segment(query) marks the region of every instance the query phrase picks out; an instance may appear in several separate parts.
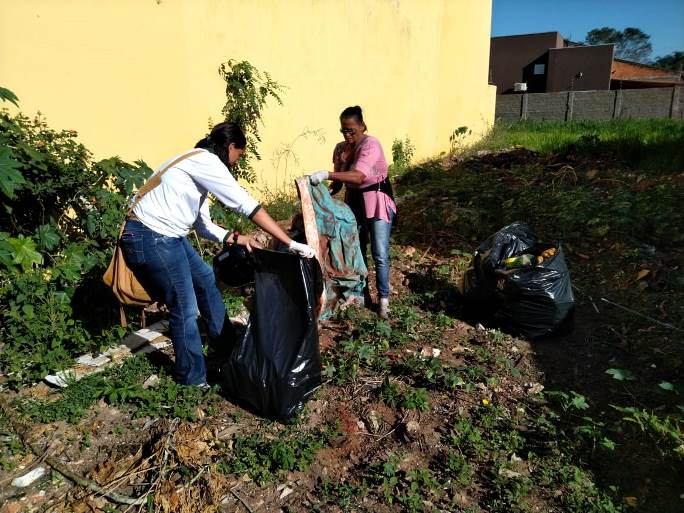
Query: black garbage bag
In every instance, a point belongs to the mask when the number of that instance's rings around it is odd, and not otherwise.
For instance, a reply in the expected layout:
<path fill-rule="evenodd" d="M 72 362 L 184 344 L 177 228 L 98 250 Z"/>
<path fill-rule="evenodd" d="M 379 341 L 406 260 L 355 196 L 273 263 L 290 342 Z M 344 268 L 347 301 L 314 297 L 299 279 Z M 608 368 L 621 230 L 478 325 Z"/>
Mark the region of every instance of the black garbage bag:
<path fill-rule="evenodd" d="M 321 369 L 316 310 L 322 290 L 322 280 L 320 267 L 316 259 L 308 259 L 285 253 L 266 250 L 254 250 L 255 282 L 255 296 L 249 323 L 244 337 L 233 349 L 226 364 L 222 366 L 220 373 L 223 387 L 229 397 L 264 417 L 282 420 L 290 419 L 298 413 L 306 400 L 321 383 Z"/>
<path fill-rule="evenodd" d="M 213 258 L 213 267 L 216 279 L 229 287 L 242 287 L 254 281 L 254 259 L 244 247 L 234 243 L 227 247 Z"/>
<path fill-rule="evenodd" d="M 525 223 L 515 222 L 503 228 L 491 236 L 478 246 L 474 254 L 470 265 L 463 277 L 462 290 L 467 299 L 488 302 L 492 300 L 501 277 L 495 270 L 503 268 L 503 261 L 516 255 L 524 253 L 538 243 L 538 238 Z"/>
<path fill-rule="evenodd" d="M 483 318 L 491 319 L 507 331 L 533 339 L 555 334 L 562 328 L 570 327 L 574 308 L 574 300 L 570 277 L 561 244 L 543 244 L 525 223 L 516 222 L 503 228 L 480 245 L 475 253 L 471 264 L 464 276 L 462 288 L 466 300 L 472 300 Z M 540 255 L 548 249 L 554 249 L 556 253 L 541 262 L 519 267 L 507 268 L 505 260 L 525 254 Z"/>

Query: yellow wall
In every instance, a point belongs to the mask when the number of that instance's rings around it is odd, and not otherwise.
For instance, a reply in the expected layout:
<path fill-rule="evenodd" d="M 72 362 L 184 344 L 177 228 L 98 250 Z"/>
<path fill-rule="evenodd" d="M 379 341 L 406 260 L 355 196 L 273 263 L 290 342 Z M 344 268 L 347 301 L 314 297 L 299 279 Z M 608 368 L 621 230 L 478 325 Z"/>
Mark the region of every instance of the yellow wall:
<path fill-rule="evenodd" d="M 284 162 L 276 169 L 272 158 L 290 143 L 300 162 L 287 161 L 290 176 L 330 167 L 332 148 L 339 139 L 338 113 L 347 105 L 361 104 L 371 133 L 381 140 L 389 161 L 393 139 L 409 136 L 420 159 L 447 149 L 450 133 L 465 124 L 477 135 L 494 119 L 495 88 L 487 85 L 491 10 L 491 0 L 0 0 L 0 85 L 18 94 L 24 113 L 43 112 L 53 128 L 77 129 L 81 140 L 99 159 L 116 154 L 127 160 L 143 159 L 154 167 L 173 154 L 190 147 L 206 132 L 209 118 L 218 123 L 224 100 L 224 83 L 217 74 L 218 65 L 230 59 L 247 60 L 285 86 L 282 106 L 272 103 L 265 115 L 257 174 L 271 184 L 285 181 Z M 296 137 L 308 129 L 322 132 L 326 139 Z"/>

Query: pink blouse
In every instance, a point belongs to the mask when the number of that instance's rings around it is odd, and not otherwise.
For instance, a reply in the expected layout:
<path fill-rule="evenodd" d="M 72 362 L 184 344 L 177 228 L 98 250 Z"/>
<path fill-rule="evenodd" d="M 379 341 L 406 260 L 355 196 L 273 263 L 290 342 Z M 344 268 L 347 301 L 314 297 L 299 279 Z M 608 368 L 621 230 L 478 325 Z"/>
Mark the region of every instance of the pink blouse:
<path fill-rule="evenodd" d="M 346 155 L 344 151 L 347 143 L 342 141 L 336 145 L 333 154 L 334 171 L 338 172 L 350 170 L 356 170 L 366 175 L 363 183 L 357 186 L 346 183 L 346 188 L 364 188 L 380 183 L 387 177 L 388 167 L 381 144 L 374 136 L 366 136 L 358 145 L 354 155 Z M 374 189 L 363 193 L 365 212 L 368 219 L 376 218 L 390 223 L 389 211 L 396 213 L 397 209 L 393 200 L 382 191 Z M 350 156 L 354 160 L 349 162 Z"/>

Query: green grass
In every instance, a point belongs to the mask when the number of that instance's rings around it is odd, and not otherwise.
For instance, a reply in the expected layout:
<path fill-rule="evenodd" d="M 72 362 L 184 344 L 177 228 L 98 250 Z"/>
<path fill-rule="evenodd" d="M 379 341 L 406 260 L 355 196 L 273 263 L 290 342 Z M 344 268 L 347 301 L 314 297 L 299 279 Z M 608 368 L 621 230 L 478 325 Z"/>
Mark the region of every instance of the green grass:
<path fill-rule="evenodd" d="M 441 265 L 427 264 L 421 272 L 425 309 L 436 303 L 458 304 L 454 291 L 469 253 L 488 236 L 513 221 L 526 221 L 544 241 L 562 241 L 578 303 L 575 337 L 534 345 L 536 365 L 544 371 L 549 411 L 528 424 L 523 451 L 538 437 L 550 440 L 551 458 L 543 457 L 530 477 L 536 490 L 561 486 L 566 490 L 561 499 L 568 511 L 617 511 L 625 508 L 618 496 L 636 497 L 641 511 L 666 511 L 682 501 L 674 491 L 684 473 L 682 443 L 683 416 L 681 334 L 600 302 L 602 296 L 657 319 L 682 327 L 684 308 L 684 280 L 681 276 L 684 238 L 684 181 L 684 122 L 664 119 L 496 125 L 486 138 L 456 158 L 433 160 L 411 167 L 397 179 L 401 222 L 394 239 L 442 255 Z M 490 474 L 490 492 L 483 502 L 490 511 L 525 511 L 530 482 L 506 479 Z M 455 431 L 458 447 L 478 460 L 497 450 L 492 443 L 496 433 L 488 428 Z M 474 350 L 469 366 L 483 368 L 480 380 L 503 377 L 512 364 L 499 357 L 500 366 L 493 374 L 487 364 L 497 356 L 492 346 Z M 517 442 L 502 427 L 501 447 Z M 460 372 L 464 391 L 471 379 Z M 460 470 L 459 461 L 451 457 L 455 473 Z M 512 150 L 493 155 L 481 150 L 504 150 Z M 652 484 L 648 490 L 639 488 L 645 480 Z M 444 370 L 435 369 L 435 376 L 444 376 Z M 447 313 L 459 314 L 457 306 Z"/>
<path fill-rule="evenodd" d="M 286 473 L 294 471 L 306 471 L 319 450 L 328 445 L 333 438 L 339 435 L 337 426 L 327 425 L 322 429 L 308 433 L 301 433 L 295 428 L 287 428 L 283 430 L 273 439 L 267 439 L 259 433 L 243 436 L 238 436 L 233 440 L 232 447 L 227 457 L 219 463 L 218 470 L 225 474 L 248 475 L 262 486 L 281 477 Z"/>
<path fill-rule="evenodd" d="M 522 220 L 531 224 L 544 237 L 590 246 L 607 237 L 624 241 L 631 245 L 650 244 L 660 247 L 679 245 L 684 239 L 684 215 L 681 206 L 684 197 L 678 176 L 684 169 L 684 123 L 670 120 L 558 123 L 525 123 L 509 126 L 497 125 L 489 136 L 469 151 L 465 160 L 445 170 L 439 161 L 428 161 L 412 168 L 397 180 L 399 193 L 405 198 L 402 204 L 402 228 L 397 235 L 400 241 L 414 243 L 441 233 L 460 236 L 475 243 L 512 221 Z M 489 161 L 474 156 L 478 150 L 507 148 L 522 144 L 526 149 L 541 151 L 541 155 L 522 153 Z"/>
<path fill-rule="evenodd" d="M 591 513 L 630 512 L 624 497 L 638 498 L 639 511 L 673 511 L 680 502 L 684 433 L 681 345 L 666 331 L 602 308 L 601 322 L 592 326 L 589 353 L 556 342 L 567 369 L 592 364 L 591 374 L 567 375 L 564 385 L 552 384 L 556 367 L 544 368 L 541 344 L 523 358 L 517 341 L 499 331 L 461 332 L 454 316 L 452 287 L 461 275 L 476 244 L 509 221 L 528 220 L 544 238 L 565 241 L 574 282 L 584 292 L 605 295 L 655 317 L 677 323 L 684 297 L 681 273 L 681 187 L 672 179 L 681 172 L 681 148 L 675 145 L 683 126 L 666 120 L 607 123 L 527 124 L 495 128 L 488 138 L 467 153 L 472 157 L 478 149 L 498 149 L 520 144 L 542 153 L 499 164 L 468 157 L 446 169 L 438 160 L 409 168 L 399 176 L 401 223 L 393 235 L 419 248 L 413 257 L 394 251 L 394 264 L 408 264 L 407 279 L 421 279 L 421 285 L 395 299 L 389 321 L 363 309 L 348 309 L 340 315 L 339 344 L 323 353 L 325 382 L 317 415 L 291 426 L 254 422 L 239 409 L 229 413 L 206 407 L 217 395 L 178 385 L 145 358 L 131 358 L 120 366 L 86 378 L 49 398 L 24 402 L 19 410 L 37 422 L 77 422 L 93 413 L 92 406 L 102 400 L 132 416 L 179 417 L 193 422 L 198 406 L 207 412 L 207 427 L 219 420 L 248 421 L 233 438 L 216 442 L 212 463 L 218 471 L 236 477 L 246 475 L 262 486 L 291 482 L 303 471 L 318 482 L 301 504 L 313 511 L 397 511 L 530 512 L 545 510 Z M 343 450 L 356 438 L 363 443 L 343 462 L 344 470 L 313 474 L 306 469 Z M 0 415 L 0 469 L 12 470 L 22 449 L 6 432 Z M 340 418 L 339 404 L 366 423 L 369 433 L 354 436 L 327 423 Z M 288 194 L 265 195 L 264 205 L 278 219 L 288 218 L 297 208 Z M 642 291 L 631 280 L 644 265 L 660 280 Z M 526 392 L 527 382 L 540 379 L 531 366 L 545 372 L 544 384 L 551 393 Z M 393 411 L 393 416 L 380 415 L 380 429 L 365 422 L 368 409 Z M 229 292 L 223 297 L 232 314 L 241 306 L 242 298 Z M 98 441 L 87 429 L 74 438 L 83 448 Z M 154 372 L 161 380 L 153 389 L 142 390 L 142 382 Z M 421 347 L 441 348 L 441 357 L 421 357 Z M 643 177 L 658 178 L 650 187 L 638 190 Z M 113 428 L 116 436 L 136 427 L 133 423 Z M 558 162 L 567 162 L 573 170 L 558 175 Z M 660 507 L 646 504 L 667 493 Z M 461 346 L 460 356 L 448 358 L 455 346 Z M 624 469 L 630 474 L 623 480 L 614 470 Z M 421 263 L 420 255 L 430 254 L 430 263 Z M 317 462 L 319 450 L 332 448 Z M 411 419 L 420 429 L 408 431 Z M 603 381 L 586 383 L 588 375 Z M 663 319 L 659 306 L 672 317 Z M 650 488 L 639 488 L 646 477 Z"/>
<path fill-rule="evenodd" d="M 484 139 L 470 148 L 469 152 L 486 149 L 497 150 L 519 145 L 531 150 L 546 153 L 556 153 L 568 151 L 575 151 L 585 155 L 598 154 L 611 155 L 617 160 L 627 161 L 632 166 L 657 173 L 664 171 L 682 172 L 684 168 L 684 122 L 667 119 L 630 119 L 628 120 L 602 121 L 549 122 L 523 122 L 512 124 L 497 124 Z"/>
<path fill-rule="evenodd" d="M 85 416 L 89 408 L 101 399 L 109 404 L 124 407 L 130 410 L 134 417 L 175 417 L 187 420 L 195 420 L 197 416 L 197 407 L 203 407 L 218 398 L 214 390 L 205 391 L 197 387 L 180 385 L 164 374 L 163 369 L 154 367 L 144 356 L 136 356 L 128 359 L 121 364 L 113 366 L 102 372 L 89 375 L 67 386 L 55 400 L 32 399 L 19 404 L 19 409 L 26 415 L 39 422 L 48 423 L 64 420 L 71 423 L 77 423 Z M 160 376 L 159 382 L 155 387 L 144 389 L 142 384 L 152 373 Z"/>

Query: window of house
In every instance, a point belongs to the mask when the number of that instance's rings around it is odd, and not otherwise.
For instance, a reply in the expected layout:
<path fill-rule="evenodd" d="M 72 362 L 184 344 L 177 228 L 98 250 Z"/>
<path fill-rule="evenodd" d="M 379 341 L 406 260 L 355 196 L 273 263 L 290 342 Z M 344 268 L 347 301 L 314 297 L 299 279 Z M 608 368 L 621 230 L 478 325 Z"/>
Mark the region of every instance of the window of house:
<path fill-rule="evenodd" d="M 545 64 L 541 63 L 542 64 L 535 64 L 533 70 L 533 74 L 536 75 L 543 75 L 545 72 Z"/>

